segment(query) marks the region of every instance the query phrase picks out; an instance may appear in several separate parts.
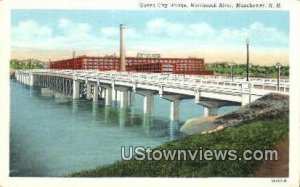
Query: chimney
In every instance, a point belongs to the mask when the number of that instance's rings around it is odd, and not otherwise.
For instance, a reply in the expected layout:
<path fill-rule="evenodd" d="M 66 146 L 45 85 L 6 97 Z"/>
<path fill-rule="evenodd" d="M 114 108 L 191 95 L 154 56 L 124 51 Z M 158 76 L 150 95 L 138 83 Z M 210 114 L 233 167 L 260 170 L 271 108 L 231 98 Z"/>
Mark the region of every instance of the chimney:
<path fill-rule="evenodd" d="M 126 71 L 125 62 L 126 61 L 125 58 L 125 38 L 124 33 L 125 29 L 125 25 L 121 24 L 120 25 L 120 71 Z"/>

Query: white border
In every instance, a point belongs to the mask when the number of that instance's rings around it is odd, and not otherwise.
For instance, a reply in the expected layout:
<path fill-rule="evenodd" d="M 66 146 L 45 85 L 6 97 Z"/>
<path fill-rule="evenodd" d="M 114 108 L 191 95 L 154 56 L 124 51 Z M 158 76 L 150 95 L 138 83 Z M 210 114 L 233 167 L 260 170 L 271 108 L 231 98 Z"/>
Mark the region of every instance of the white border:
<path fill-rule="evenodd" d="M 270 178 L 37 178 L 8 177 L 9 171 L 9 117 L 9 70 L 10 48 L 10 10 L 13 9 L 113 9 L 117 10 L 132 9 L 139 9 L 138 5 L 141 1 L 153 2 L 156 0 L 71 0 L 2 0 L 0 3 L 0 26 L 1 30 L 0 39 L 0 105 L 1 109 L 0 116 L 1 123 L 0 136 L 0 163 L 1 169 L 0 182 L 0 186 L 41 186 L 70 186 L 74 187 L 86 185 L 87 186 L 122 186 L 127 184 L 131 186 L 155 186 L 159 185 L 182 186 L 182 185 L 189 186 L 243 186 L 299 186 L 299 177 L 300 165 L 299 161 L 300 155 L 299 149 L 300 117 L 300 90 L 299 88 L 300 76 L 300 0 L 284 0 L 275 2 L 281 2 L 283 6 L 283 10 L 290 10 L 290 65 L 291 69 L 290 82 L 291 82 L 290 95 L 290 176 L 287 183 L 272 183 Z M 237 2 L 232 0 L 222 0 L 222 2 Z M 240 0 L 240 2 L 255 2 L 254 0 L 250 1 Z M 205 0 L 194 0 L 197 2 L 205 2 Z M 168 0 L 174 2 L 181 2 L 178 0 Z M 264 2 L 274 2 L 271 0 L 264 0 Z M 206 2 L 210 1 L 221 2 L 215 0 L 207 0 Z M 165 3 L 167 0 L 157 0 Z M 257 1 L 259 4 L 263 1 Z M 189 2 L 192 0 L 186 0 Z M 199 11 L 200 9 L 194 10 Z"/>

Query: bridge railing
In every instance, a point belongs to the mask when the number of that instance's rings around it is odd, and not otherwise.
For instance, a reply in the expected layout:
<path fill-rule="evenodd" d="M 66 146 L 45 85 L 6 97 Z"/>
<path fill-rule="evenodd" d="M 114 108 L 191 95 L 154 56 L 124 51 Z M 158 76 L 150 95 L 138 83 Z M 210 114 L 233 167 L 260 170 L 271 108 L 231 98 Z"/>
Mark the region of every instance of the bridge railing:
<path fill-rule="evenodd" d="M 60 70 L 38 69 L 33 70 L 18 70 L 18 72 L 29 73 L 47 73 L 59 75 L 64 75 L 82 77 L 87 77 L 100 78 L 114 80 L 120 80 L 128 82 L 159 83 L 172 84 L 183 85 L 191 87 L 199 86 L 208 85 L 216 87 L 220 87 L 233 89 L 240 88 L 242 83 L 246 81 L 245 78 L 235 77 L 232 82 L 231 77 L 217 76 L 186 75 L 178 74 L 151 73 L 129 72 L 106 71 L 90 70 Z M 276 90 L 282 92 L 289 92 L 289 80 L 283 79 L 280 80 L 279 88 L 278 90 L 277 79 L 254 78 L 250 78 L 251 88 L 253 89 Z"/>

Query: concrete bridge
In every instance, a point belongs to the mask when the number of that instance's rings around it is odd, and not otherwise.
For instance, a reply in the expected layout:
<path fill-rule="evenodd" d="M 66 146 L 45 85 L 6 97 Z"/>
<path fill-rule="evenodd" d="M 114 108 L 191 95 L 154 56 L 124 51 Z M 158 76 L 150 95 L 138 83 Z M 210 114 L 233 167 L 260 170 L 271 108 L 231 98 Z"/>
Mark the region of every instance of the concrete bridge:
<path fill-rule="evenodd" d="M 213 76 L 185 75 L 154 73 L 139 73 L 108 71 L 102 72 L 95 70 L 28 70 L 16 71 L 16 79 L 28 86 L 37 86 L 50 89 L 52 91 L 68 95 L 74 99 L 84 98 L 96 102 L 100 99 L 105 99 L 105 105 L 110 106 L 116 101 L 120 102 L 120 107 L 125 108 L 135 105 L 135 93 L 144 96 L 143 110 L 145 115 L 151 115 L 153 111 L 153 99 L 154 95 L 159 95 L 170 102 L 171 107 L 170 120 L 179 120 L 179 105 L 181 100 L 194 98 L 196 104 L 201 104 L 204 108 L 204 116 L 211 116 L 218 115 L 218 108 L 225 106 L 238 106 L 247 104 L 267 94 L 274 92 L 284 94 L 289 94 L 289 81 L 283 79 L 278 86 L 276 79 L 251 78 L 248 82 L 243 78 L 236 77 L 232 81 L 231 77 Z"/>

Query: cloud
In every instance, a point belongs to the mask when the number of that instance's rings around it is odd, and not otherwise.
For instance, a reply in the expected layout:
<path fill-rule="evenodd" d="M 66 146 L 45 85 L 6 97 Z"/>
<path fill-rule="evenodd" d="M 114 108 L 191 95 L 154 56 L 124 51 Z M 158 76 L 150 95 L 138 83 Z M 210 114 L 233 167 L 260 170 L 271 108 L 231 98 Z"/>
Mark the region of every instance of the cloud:
<path fill-rule="evenodd" d="M 70 20 L 63 18 L 61 18 L 58 22 L 58 26 L 63 29 L 67 29 L 72 26 L 72 24 Z"/>
<path fill-rule="evenodd" d="M 181 23 L 171 22 L 165 19 L 161 18 L 155 18 L 157 19 L 150 20 L 146 25 L 146 26 L 148 30 L 151 34 L 164 34 L 170 37 L 179 37 L 177 36 L 186 37 L 205 37 L 210 36 L 215 33 L 215 29 L 211 26 L 208 24 L 203 22 L 197 23 L 185 24 Z"/>
<path fill-rule="evenodd" d="M 34 39 L 48 38 L 52 36 L 52 29 L 47 26 L 43 26 L 39 25 L 35 22 L 32 20 L 24 20 L 26 21 L 21 21 L 17 26 L 12 29 L 12 35 L 15 40 L 26 40 L 36 38 Z"/>
<path fill-rule="evenodd" d="M 288 45 L 288 37 L 283 33 L 278 31 L 276 28 L 268 27 L 259 22 L 256 22 L 251 25 L 250 25 L 249 29 L 250 37 L 256 38 L 254 37 L 257 36 L 261 38 L 262 38 L 263 41 L 270 42 L 274 42 L 278 44 L 283 44 Z"/>
<path fill-rule="evenodd" d="M 148 31 L 152 34 L 163 34 L 169 36 L 176 36 L 182 32 L 183 30 L 184 32 L 184 28 L 182 24 L 170 22 L 165 19 L 161 18 L 155 18 L 157 19 L 150 20 L 146 25 Z"/>
<path fill-rule="evenodd" d="M 24 48 L 31 48 L 58 49 L 67 48 L 71 49 L 73 48 L 88 47 L 88 45 L 93 43 L 94 39 L 95 39 L 92 32 L 91 27 L 88 23 L 76 23 L 64 18 L 60 18 L 50 29 L 50 27 L 39 23 L 32 20 L 27 20 L 19 22 L 16 26 L 12 28 L 12 43 L 13 47 Z"/>
<path fill-rule="evenodd" d="M 206 23 L 195 23 L 197 24 L 192 24 L 188 25 L 188 27 L 186 31 L 186 35 L 188 35 L 192 37 L 208 37 L 216 34 L 216 31 L 213 27 Z"/>
<path fill-rule="evenodd" d="M 104 27 L 100 29 L 101 34 L 104 35 L 108 37 L 114 37 L 118 35 L 118 31 L 120 31 L 115 27 Z"/>
<path fill-rule="evenodd" d="M 246 27 L 239 28 L 225 27 L 220 29 L 208 23 L 204 22 L 187 23 L 171 22 L 166 19 L 162 18 L 156 18 L 149 21 L 146 25 L 147 31 L 151 38 L 150 42 L 156 42 L 160 41 L 161 43 L 165 42 L 170 43 L 170 48 L 174 45 L 173 41 L 175 40 L 182 45 L 187 44 L 190 48 L 194 47 L 199 49 L 206 48 L 221 48 L 225 49 L 232 48 L 241 48 L 245 43 L 246 39 L 250 39 L 253 46 L 269 48 L 288 48 L 288 34 L 286 34 L 273 27 L 267 26 L 260 22 L 255 22 L 250 25 Z"/>
<path fill-rule="evenodd" d="M 229 27 L 219 28 L 206 22 L 202 22 L 184 23 L 176 21 L 170 21 L 164 18 L 154 18 L 138 28 L 133 25 L 126 26 L 126 41 L 128 49 L 139 51 L 143 50 L 147 51 L 164 51 L 171 50 L 175 51 L 190 50 L 198 51 L 210 49 L 212 50 L 219 49 L 233 50 L 240 49 L 245 45 L 245 41 L 248 37 L 251 41 L 252 47 L 263 48 L 281 48 L 286 49 L 288 46 L 288 35 L 273 27 L 267 26 L 260 22 L 254 22 L 246 27 L 238 28 L 233 28 Z M 20 22 L 12 28 L 12 41 L 13 47 L 55 49 L 101 49 L 103 50 L 114 49 L 118 52 L 119 34 L 119 27 L 90 25 L 89 23 L 71 21 L 71 20 L 62 17 L 50 25 L 36 22 L 32 20 L 24 20 Z"/>
<path fill-rule="evenodd" d="M 92 34 L 90 33 L 91 29 L 91 26 L 87 23 L 74 23 L 70 20 L 63 18 L 61 18 L 58 22 L 58 28 L 62 31 L 64 39 L 73 40 L 78 40 L 89 39 L 89 38 Z"/>

